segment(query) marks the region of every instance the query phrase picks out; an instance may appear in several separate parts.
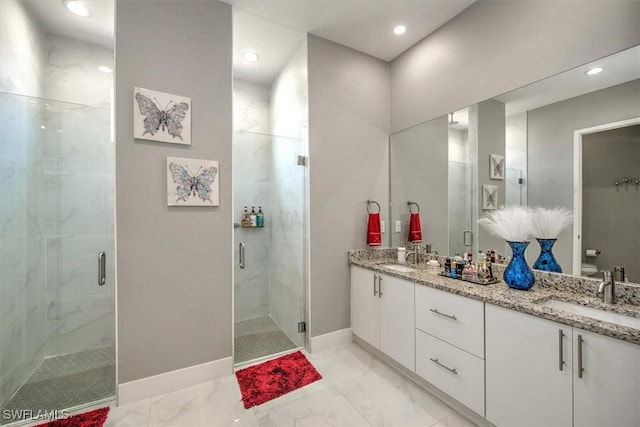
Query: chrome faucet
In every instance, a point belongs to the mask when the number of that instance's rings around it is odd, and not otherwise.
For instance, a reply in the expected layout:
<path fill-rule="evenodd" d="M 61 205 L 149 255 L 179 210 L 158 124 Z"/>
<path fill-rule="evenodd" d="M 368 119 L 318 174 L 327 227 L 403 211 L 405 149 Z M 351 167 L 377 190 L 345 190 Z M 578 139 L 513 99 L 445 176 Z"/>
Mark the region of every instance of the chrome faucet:
<path fill-rule="evenodd" d="M 405 260 L 409 258 L 409 256 L 413 255 L 413 265 L 418 265 L 419 261 L 420 246 L 417 244 L 415 244 L 412 251 L 408 251 L 405 256 Z"/>
<path fill-rule="evenodd" d="M 603 271 L 603 281 L 599 285 L 598 290 L 598 294 L 602 294 L 603 302 L 606 304 L 616 304 L 615 285 L 615 278 L 611 271 Z"/>

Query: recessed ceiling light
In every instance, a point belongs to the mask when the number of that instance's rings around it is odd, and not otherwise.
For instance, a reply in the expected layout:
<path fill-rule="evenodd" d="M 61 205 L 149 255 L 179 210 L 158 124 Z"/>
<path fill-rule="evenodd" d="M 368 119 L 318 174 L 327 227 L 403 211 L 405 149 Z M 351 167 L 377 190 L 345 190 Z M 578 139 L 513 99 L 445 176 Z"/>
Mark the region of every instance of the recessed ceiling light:
<path fill-rule="evenodd" d="M 66 8 L 68 10 L 72 13 L 78 16 L 83 17 L 88 17 L 90 14 L 88 7 L 82 3 L 78 1 L 72 0 L 63 0 L 63 4 Z"/>
<path fill-rule="evenodd" d="M 404 34 L 406 31 L 406 27 L 403 25 L 399 25 L 395 27 L 393 31 L 395 33 L 393 34 L 399 35 Z"/>
<path fill-rule="evenodd" d="M 605 70 L 604 69 L 603 67 L 596 67 L 588 70 L 585 74 L 591 76 L 591 75 L 595 75 L 600 73 Z"/>
<path fill-rule="evenodd" d="M 252 62 L 256 62 L 260 59 L 257 53 L 252 51 L 244 51 L 242 54 L 242 59 L 247 62 L 254 63 Z"/>
<path fill-rule="evenodd" d="M 111 73 L 114 71 L 111 68 L 103 65 L 97 67 L 98 70 L 105 73 Z"/>

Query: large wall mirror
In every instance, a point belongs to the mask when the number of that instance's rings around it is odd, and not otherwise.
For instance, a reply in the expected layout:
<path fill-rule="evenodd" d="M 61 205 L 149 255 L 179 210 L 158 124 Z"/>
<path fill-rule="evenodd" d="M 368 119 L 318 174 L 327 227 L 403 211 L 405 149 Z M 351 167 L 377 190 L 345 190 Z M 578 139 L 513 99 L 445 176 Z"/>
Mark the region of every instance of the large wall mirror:
<path fill-rule="evenodd" d="M 494 207 L 514 205 L 551 207 L 562 206 L 574 211 L 574 225 L 561 233 L 553 251 L 565 274 L 601 276 L 600 271 L 624 264 L 630 282 L 640 283 L 640 46 L 612 55 L 394 134 L 390 139 L 391 206 L 390 210 L 392 247 L 407 244 L 410 201 L 420 205 L 423 241 L 442 254 L 485 251 L 491 248 L 509 257 L 510 253 L 504 241 L 493 238 L 477 227 L 477 220 Z M 531 262 L 538 256 L 539 248 L 532 244 L 526 254 Z M 595 257 L 585 255 L 588 249 L 598 251 Z M 595 68 L 603 68 L 600 73 L 589 72 Z"/>

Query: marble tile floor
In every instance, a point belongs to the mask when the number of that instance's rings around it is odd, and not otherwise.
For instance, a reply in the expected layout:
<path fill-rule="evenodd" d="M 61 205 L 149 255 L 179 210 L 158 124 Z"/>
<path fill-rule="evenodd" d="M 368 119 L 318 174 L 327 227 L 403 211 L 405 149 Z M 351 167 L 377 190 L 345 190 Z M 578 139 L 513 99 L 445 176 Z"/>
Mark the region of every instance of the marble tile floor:
<path fill-rule="evenodd" d="M 306 355 L 322 375 L 323 379 L 281 397 L 247 410 L 243 407 L 237 381 L 233 375 L 152 398 L 113 408 L 104 427 L 194 426 L 272 426 L 276 427 L 295 426 L 399 426 L 470 427 L 475 425 L 356 344 L 350 344 Z"/>
<path fill-rule="evenodd" d="M 60 410 L 111 397 L 115 395 L 115 346 L 92 349 L 70 354 L 49 357 L 43 360 L 27 380 L 7 403 L 1 409 L 0 425 L 20 420 L 20 416 L 4 416 L 8 413 L 20 414 L 26 411 Z"/>
<path fill-rule="evenodd" d="M 276 324 L 270 317 L 263 317 L 244 321 L 236 322 L 234 326 L 234 363 L 239 364 L 297 348 L 296 346 Z"/>

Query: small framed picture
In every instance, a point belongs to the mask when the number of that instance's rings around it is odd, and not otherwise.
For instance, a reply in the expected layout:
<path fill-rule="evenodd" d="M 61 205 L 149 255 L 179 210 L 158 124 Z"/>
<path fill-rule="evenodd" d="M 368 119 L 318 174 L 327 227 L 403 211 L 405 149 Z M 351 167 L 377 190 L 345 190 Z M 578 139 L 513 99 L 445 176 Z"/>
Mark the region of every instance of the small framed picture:
<path fill-rule="evenodd" d="M 482 210 L 493 210 L 497 209 L 498 205 L 498 187 L 495 185 L 482 185 Z"/>
<path fill-rule="evenodd" d="M 490 154 L 490 179 L 504 180 L 505 166 L 504 156 L 494 154 Z"/>
<path fill-rule="evenodd" d="M 135 87 L 134 92 L 134 138 L 187 145 L 191 145 L 191 98 Z"/>
<path fill-rule="evenodd" d="M 218 161 L 208 160 L 167 157 L 167 202 L 168 206 L 219 206 L 219 188 Z"/>

